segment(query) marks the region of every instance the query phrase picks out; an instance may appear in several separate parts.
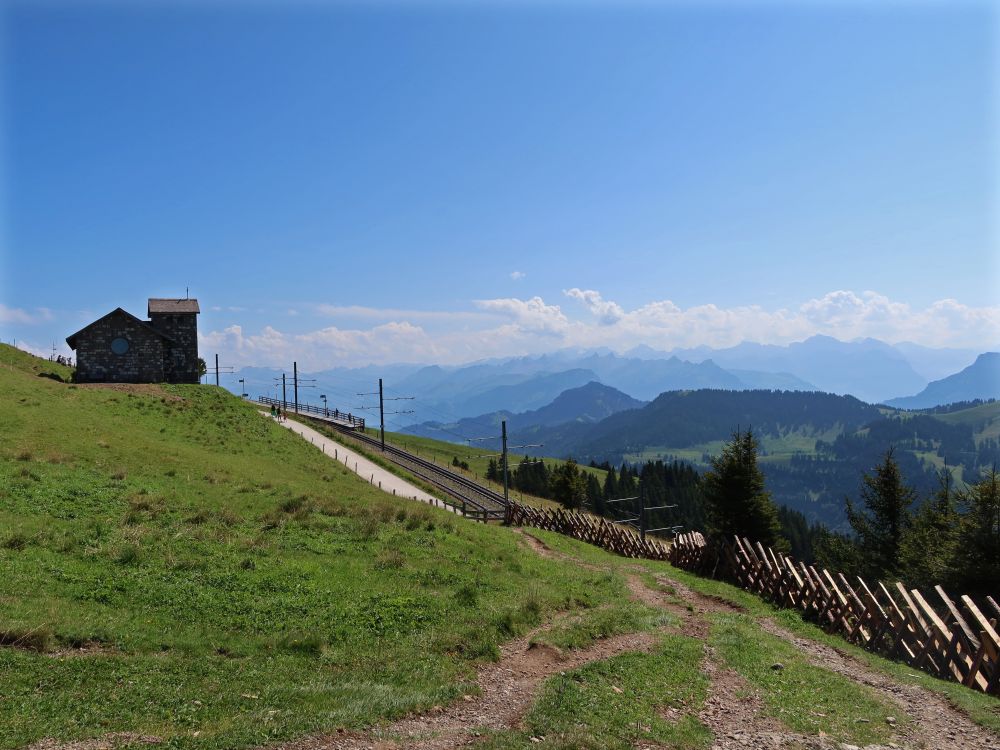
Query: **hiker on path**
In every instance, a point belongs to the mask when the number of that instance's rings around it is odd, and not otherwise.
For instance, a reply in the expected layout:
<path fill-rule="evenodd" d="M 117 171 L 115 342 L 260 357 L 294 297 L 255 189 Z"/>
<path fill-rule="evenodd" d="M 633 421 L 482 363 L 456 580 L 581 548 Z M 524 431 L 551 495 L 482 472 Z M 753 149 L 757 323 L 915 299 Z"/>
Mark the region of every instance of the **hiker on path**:
<path fill-rule="evenodd" d="M 276 418 L 276 408 L 274 404 L 272 404 L 270 409 L 272 418 Z"/>

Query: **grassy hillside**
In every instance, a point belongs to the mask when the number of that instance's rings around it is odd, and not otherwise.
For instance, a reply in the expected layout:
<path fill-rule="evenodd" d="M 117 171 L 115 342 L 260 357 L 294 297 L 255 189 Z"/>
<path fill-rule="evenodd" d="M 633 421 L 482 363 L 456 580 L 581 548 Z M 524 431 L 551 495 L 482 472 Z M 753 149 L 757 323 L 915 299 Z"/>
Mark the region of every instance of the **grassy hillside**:
<path fill-rule="evenodd" d="M 973 429 L 976 442 L 980 443 L 987 439 L 997 439 L 1000 435 L 1000 401 L 992 401 L 956 411 L 944 413 L 926 412 L 934 418 L 947 424 L 960 425 L 968 425 Z"/>
<path fill-rule="evenodd" d="M 524 719 L 482 736 L 481 747 L 524 748 L 538 734 L 555 748 L 633 748 L 641 739 L 681 748 L 708 748 L 712 721 L 699 719 L 714 683 L 705 673 L 706 641 L 717 670 L 731 670 L 752 686 L 771 725 L 858 744 L 890 739 L 884 716 L 899 709 L 869 687 L 813 664 L 783 639 L 761 632 L 754 618 L 773 617 L 801 636 L 824 639 L 816 629 L 725 584 L 696 579 L 663 563 L 626 560 L 551 534 L 538 534 L 548 547 L 531 547 L 516 530 L 465 522 L 437 509 L 385 496 L 233 396 L 208 386 L 73 386 L 40 375 L 49 365 L 0 349 L 0 587 L 0 748 L 18 748 L 52 737 L 57 743 L 124 732 L 159 738 L 167 748 L 254 748 L 307 734 L 368 727 L 417 711 L 431 717 L 477 691 L 476 670 L 497 657 L 499 644 L 532 629 L 531 641 L 579 653 L 595 645 L 598 654 L 569 669 L 554 661 Z M 915 674 L 912 679 L 945 692 L 981 723 L 995 725 L 995 700 Z M 614 634 L 648 632 L 649 650 L 610 649 Z M 720 597 L 731 600 L 741 611 L 701 612 Z M 908 670 L 877 663 L 902 679 Z M 785 665 L 783 680 L 771 667 L 778 660 Z M 692 588 L 714 598 L 693 599 Z"/>
<path fill-rule="evenodd" d="M 524 552 L 516 536 L 451 518 L 447 513 L 384 496 L 223 390 L 203 386 L 72 386 L 37 376 L 38 363 L 6 349 L 0 360 L 14 365 L 0 368 L 0 500 L 0 700 L 0 747 L 17 747 L 47 736 L 69 739 L 127 730 L 167 737 L 175 744 L 235 748 L 324 728 L 359 725 L 452 700 L 463 692 L 475 661 L 495 655 L 498 643 L 557 610 L 613 603 L 623 598 L 621 579 L 586 572 Z"/>

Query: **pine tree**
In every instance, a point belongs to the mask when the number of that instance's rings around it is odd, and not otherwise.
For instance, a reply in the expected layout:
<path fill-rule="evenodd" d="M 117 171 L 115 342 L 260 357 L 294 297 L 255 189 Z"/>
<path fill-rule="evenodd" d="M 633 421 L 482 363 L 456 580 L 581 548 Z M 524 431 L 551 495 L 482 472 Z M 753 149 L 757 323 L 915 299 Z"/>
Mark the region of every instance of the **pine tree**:
<path fill-rule="evenodd" d="M 603 494 L 600 482 L 594 474 L 587 472 L 586 477 L 587 487 L 586 492 L 589 508 L 598 515 L 604 515 L 606 511 Z"/>
<path fill-rule="evenodd" d="M 710 533 L 728 539 L 735 535 L 748 537 L 765 545 L 784 548 L 780 535 L 780 524 L 775 506 L 765 488 L 764 476 L 757 464 L 758 442 L 750 429 L 743 433 L 735 432 L 731 441 L 724 446 L 721 454 L 711 460 L 712 470 L 704 475 L 702 483 Z"/>
<path fill-rule="evenodd" d="M 857 509 L 849 497 L 846 501 L 846 509 L 848 520 L 856 535 L 862 566 L 862 575 L 875 579 L 898 578 L 902 571 L 902 541 L 912 525 L 912 514 L 910 510 L 916 496 L 915 491 L 905 484 L 891 447 L 885 455 L 883 462 L 876 466 L 873 475 L 865 474 L 861 492 L 865 508 Z"/>
<path fill-rule="evenodd" d="M 495 482 L 500 480 L 501 476 L 496 459 L 490 457 L 488 464 L 486 474 L 486 479 Z"/>
<path fill-rule="evenodd" d="M 957 558 L 959 578 L 957 583 L 962 590 L 974 594 L 990 594 L 995 596 L 1000 587 L 1000 478 L 994 466 L 986 477 L 961 494 L 961 501 L 968 508 L 962 519 L 958 533 Z"/>
<path fill-rule="evenodd" d="M 923 503 L 914 515 L 911 525 L 903 540 L 901 556 L 901 572 L 908 585 L 924 588 L 952 584 L 954 577 L 954 563 L 960 520 L 956 500 L 956 494 L 953 489 L 951 472 L 946 469 L 939 473 L 939 487 L 933 497 Z"/>
<path fill-rule="evenodd" d="M 580 508 L 586 498 L 587 488 L 586 480 L 575 461 L 569 460 L 551 472 L 550 487 L 550 497 L 569 509 L 575 509 Z"/>
<path fill-rule="evenodd" d="M 619 497 L 618 482 L 616 472 L 613 466 L 608 471 L 604 482 L 603 491 L 604 499 L 607 500 L 615 499 Z"/>

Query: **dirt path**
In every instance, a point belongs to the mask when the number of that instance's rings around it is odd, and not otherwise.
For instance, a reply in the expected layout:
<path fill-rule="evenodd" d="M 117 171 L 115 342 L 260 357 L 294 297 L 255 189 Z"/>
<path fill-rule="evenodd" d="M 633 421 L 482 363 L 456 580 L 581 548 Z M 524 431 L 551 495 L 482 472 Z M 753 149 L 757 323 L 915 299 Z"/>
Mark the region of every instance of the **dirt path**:
<path fill-rule="evenodd" d="M 835 648 L 796 636 L 766 618 L 760 623 L 766 631 L 795 645 L 811 663 L 847 677 L 870 687 L 899 706 L 905 714 L 914 719 L 914 724 L 898 730 L 904 744 L 931 749 L 975 748 L 979 750 L 1000 750 L 1000 737 L 977 725 L 940 695 L 915 684 L 900 683 L 888 676 L 872 669 L 857 659 Z"/>
<path fill-rule="evenodd" d="M 899 683 L 842 651 L 795 635 L 766 618 L 759 622 L 763 629 L 795 646 L 813 665 L 835 672 L 873 689 L 881 696 L 899 707 L 901 713 L 911 718 L 912 724 L 898 727 L 894 742 L 897 747 L 931 750 L 1000 750 L 1000 737 L 977 725 L 940 695 L 916 685 Z M 843 747 L 825 737 L 809 737 L 775 730 L 759 717 L 759 700 L 743 679 L 728 671 L 723 679 L 719 668 L 709 656 L 702 668 L 712 681 L 709 697 L 700 717 L 717 737 L 715 749 L 796 747 L 824 749 Z M 739 607 L 723 600 L 699 594 L 676 580 L 660 576 L 659 583 L 676 591 L 678 597 L 692 607 L 700 619 L 707 613 L 741 611 Z M 747 706 L 758 706 L 748 716 Z M 651 597 L 663 596 L 651 591 Z"/>
<path fill-rule="evenodd" d="M 795 646 L 813 665 L 830 670 L 871 688 L 899 708 L 899 715 L 909 716 L 913 723 L 898 728 L 894 741 L 898 747 L 931 750 L 1000 750 L 1000 737 L 977 725 L 940 695 L 916 685 L 899 683 L 841 651 L 794 635 L 765 618 L 761 624 L 764 629 Z M 719 665 L 711 648 L 706 645 L 706 657 L 701 667 L 710 680 L 709 696 L 698 718 L 717 736 L 712 750 L 736 750 L 740 748 L 801 748 L 824 750 L 843 747 L 827 737 L 805 736 L 790 731 L 775 719 L 762 715 L 763 702 L 752 686 L 736 673 Z M 632 596 L 650 606 L 666 610 L 681 619 L 680 632 L 707 641 L 710 632 L 709 614 L 745 611 L 741 607 L 723 599 L 698 593 L 677 580 L 663 576 L 656 577 L 660 590 L 650 588 L 636 575 L 630 575 L 627 582 Z M 522 531 L 528 545 L 540 555 L 572 560 L 571 556 L 554 551 L 528 532 Z M 869 746 L 869 750 L 878 750 L 878 746 Z"/>
<path fill-rule="evenodd" d="M 387 750 L 401 748 L 412 750 L 442 750 L 470 745 L 485 731 L 517 727 L 533 703 L 542 682 L 553 675 L 626 652 L 651 650 L 657 640 L 655 632 L 614 636 L 597 642 L 589 649 L 563 652 L 546 646 L 531 645 L 532 634 L 514 640 L 501 647 L 501 660 L 484 668 L 478 675 L 479 696 L 466 696 L 465 700 L 444 708 L 435 707 L 428 713 L 400 720 L 383 729 L 367 733 L 312 737 L 283 746 L 282 750 Z"/>

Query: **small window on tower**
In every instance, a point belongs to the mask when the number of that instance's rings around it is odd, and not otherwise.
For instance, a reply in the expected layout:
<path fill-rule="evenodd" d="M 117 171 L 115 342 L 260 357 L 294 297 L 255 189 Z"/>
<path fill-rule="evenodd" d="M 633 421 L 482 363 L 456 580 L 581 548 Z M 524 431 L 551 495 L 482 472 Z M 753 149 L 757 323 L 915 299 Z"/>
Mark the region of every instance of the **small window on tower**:
<path fill-rule="evenodd" d="M 123 355 L 128 352 L 130 345 L 128 340 L 122 337 L 117 337 L 111 341 L 111 349 L 114 354 L 119 355 Z"/>

